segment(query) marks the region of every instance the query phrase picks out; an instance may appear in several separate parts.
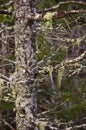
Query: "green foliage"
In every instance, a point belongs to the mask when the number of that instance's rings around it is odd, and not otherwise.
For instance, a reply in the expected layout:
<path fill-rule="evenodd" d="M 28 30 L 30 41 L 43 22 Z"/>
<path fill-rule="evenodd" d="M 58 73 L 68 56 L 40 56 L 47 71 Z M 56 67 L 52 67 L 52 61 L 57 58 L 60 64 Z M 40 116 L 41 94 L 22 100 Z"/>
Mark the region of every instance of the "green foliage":
<path fill-rule="evenodd" d="M 67 56 L 67 48 L 64 46 L 63 46 L 58 49 L 53 51 L 54 54 L 55 52 L 55 55 L 51 57 L 51 62 L 52 60 L 51 64 L 54 65 L 55 65 L 62 62 L 63 60 L 64 62 L 64 60 Z"/>
<path fill-rule="evenodd" d="M 85 102 L 81 102 L 79 103 L 74 105 L 66 108 L 62 107 L 64 108 L 60 108 L 63 110 L 58 113 L 59 117 L 59 119 L 60 117 L 62 121 L 70 121 L 71 120 L 76 121 L 78 119 L 82 118 L 83 116 L 86 112 L 86 103 Z M 69 102 L 69 104 L 70 104 L 70 103 Z"/>
<path fill-rule="evenodd" d="M 37 3 L 36 7 L 38 10 L 46 8 L 51 7 L 56 4 L 57 4 L 57 1 L 55 0 L 51 0 L 53 1 L 47 0 L 48 1 L 44 0 L 46 1 L 42 0 L 41 2 Z M 58 1 L 59 3 L 59 0 Z"/>
<path fill-rule="evenodd" d="M 3 24 L 14 25 L 14 21 L 13 17 L 8 15 L 4 15 L 0 14 L 0 22 L 1 22 L 5 23 Z"/>
<path fill-rule="evenodd" d="M 8 0 L 0 0 L 0 5 L 5 4 L 10 1 Z"/>
<path fill-rule="evenodd" d="M 38 48 L 37 46 L 37 51 L 38 61 L 44 60 L 50 55 L 51 51 L 51 45 L 48 43 L 44 37 L 42 37 L 39 35 L 37 39 L 38 43 L 37 44 Z"/>
<path fill-rule="evenodd" d="M 8 112 L 14 108 L 15 106 L 16 105 L 12 102 L 7 101 L 6 103 L 6 101 L 2 101 L 2 104 L 1 109 L 6 112 Z"/>
<path fill-rule="evenodd" d="M 10 60 L 16 61 L 14 60 L 16 59 L 15 55 L 10 54 L 6 57 Z"/>

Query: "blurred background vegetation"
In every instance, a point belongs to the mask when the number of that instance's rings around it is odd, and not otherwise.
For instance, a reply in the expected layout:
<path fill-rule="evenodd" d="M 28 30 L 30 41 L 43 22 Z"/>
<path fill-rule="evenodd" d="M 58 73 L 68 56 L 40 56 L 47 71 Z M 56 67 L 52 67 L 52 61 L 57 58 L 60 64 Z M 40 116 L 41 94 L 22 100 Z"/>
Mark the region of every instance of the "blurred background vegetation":
<path fill-rule="evenodd" d="M 80 61 L 69 64 L 65 64 L 67 60 L 72 60 L 78 57 L 83 54 L 86 50 L 86 13 L 82 13 L 84 14 L 71 14 L 66 16 L 62 18 L 55 18 L 50 21 L 50 26 L 46 26 L 46 22 L 42 22 L 42 21 L 36 23 L 37 27 L 36 29 L 37 33 L 37 39 L 36 37 L 37 47 L 37 57 L 39 74 L 37 76 L 37 84 L 38 112 L 38 118 L 43 118 L 41 119 L 47 120 L 53 124 L 53 126 L 58 126 L 58 123 L 60 123 L 59 130 L 61 126 L 64 130 L 67 126 L 72 126 L 72 123 L 76 125 L 84 123 L 86 123 L 86 54 Z M 0 73 L 1 73 L 9 77 L 15 71 L 15 67 L 14 63 L 16 59 L 15 56 L 15 49 L 14 28 L 15 20 L 13 16 L 0 14 L 0 29 L 1 27 L 0 36 Z M 1 78 L 0 80 L 0 98 L 1 100 L 0 111 L 3 115 L 2 120 L 5 125 L 3 129 L 9 130 L 12 129 L 8 124 L 10 124 L 14 129 L 15 127 L 15 103 L 14 105 L 15 92 L 6 81 L 2 82 Z M 51 0 L 53 1 L 47 0 L 36 0 L 36 9 L 39 10 L 43 10 L 44 8 L 48 8 L 53 6 L 57 4 L 63 0 Z M 60 8 L 56 11 L 64 11 L 79 10 L 81 9 L 85 10 L 86 8 L 86 3 L 85 5 L 79 4 L 68 4 L 66 5 L 64 4 L 60 6 Z M 13 1 L 5 0 L 0 0 L 0 9 L 4 9 L 10 11 L 14 11 L 14 3 Z"/>

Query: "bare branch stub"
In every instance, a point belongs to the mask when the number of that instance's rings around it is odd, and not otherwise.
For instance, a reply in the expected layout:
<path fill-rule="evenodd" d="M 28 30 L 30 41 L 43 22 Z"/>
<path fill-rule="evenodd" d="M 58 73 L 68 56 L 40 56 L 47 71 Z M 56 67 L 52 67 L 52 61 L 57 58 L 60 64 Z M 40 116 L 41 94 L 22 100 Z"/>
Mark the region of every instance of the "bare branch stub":
<path fill-rule="evenodd" d="M 9 78 L 6 76 L 0 73 L 0 78 L 8 82 L 9 82 Z"/>
<path fill-rule="evenodd" d="M 0 14 L 3 14 L 12 15 L 12 12 L 6 10 L 0 9 Z"/>

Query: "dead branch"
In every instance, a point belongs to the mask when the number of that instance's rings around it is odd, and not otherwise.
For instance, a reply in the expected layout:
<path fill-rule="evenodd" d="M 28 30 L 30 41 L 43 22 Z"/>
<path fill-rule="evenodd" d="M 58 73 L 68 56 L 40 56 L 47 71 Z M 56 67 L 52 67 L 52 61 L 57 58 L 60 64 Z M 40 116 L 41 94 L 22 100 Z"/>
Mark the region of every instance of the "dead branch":
<path fill-rule="evenodd" d="M 68 15 L 75 14 L 82 14 L 86 13 L 86 10 L 73 10 L 69 11 L 56 11 L 52 13 L 52 19 L 54 17 L 58 18 L 62 18 Z M 41 21 L 46 21 L 44 18 L 43 14 L 42 13 L 40 14 L 41 13 L 36 13 L 35 16 L 28 15 L 27 18 L 28 16 L 28 20 L 32 20 Z M 12 17 L 12 12 L 10 12 L 6 10 L 0 10 L 0 14 L 4 14 L 11 15 Z"/>
<path fill-rule="evenodd" d="M 83 59 L 86 55 L 86 51 L 84 51 L 80 56 L 74 59 L 70 60 L 67 60 L 63 63 L 68 64 L 75 63 Z"/>
<path fill-rule="evenodd" d="M 56 65 L 54 69 L 56 70 L 57 69 L 62 65 L 66 66 L 70 66 L 71 65 L 72 66 L 73 64 L 73 67 L 75 63 L 75 67 L 76 66 L 75 62 L 76 63 L 82 60 L 86 55 L 86 51 L 84 51 L 81 55 L 75 58 L 70 60 L 66 60 L 60 64 Z M 83 67 L 83 66 L 82 65 L 82 67 Z"/>
<path fill-rule="evenodd" d="M 8 64 L 6 64 L 0 65 L 0 69 L 4 67 L 9 67 L 14 65 L 10 63 Z"/>
<path fill-rule="evenodd" d="M 49 12 L 47 11 L 52 11 L 56 9 L 59 9 L 60 6 L 70 4 L 77 4 L 86 5 L 86 2 L 78 1 L 67 1 L 63 2 L 60 2 L 56 5 L 52 7 L 45 9 L 37 11 L 38 13 Z"/>
<path fill-rule="evenodd" d="M 1 9 L 0 10 L 0 14 L 3 14 L 12 15 L 12 12 L 10 11 L 5 10 Z"/>
<path fill-rule="evenodd" d="M 4 59 L 4 61 L 6 61 L 15 66 L 16 62 L 12 61 L 14 60 Z"/>
<path fill-rule="evenodd" d="M 82 14 L 86 13 L 86 10 L 73 10 L 69 11 L 57 11 L 50 13 L 52 14 L 52 18 L 55 18 L 53 17 L 58 18 L 62 18 L 68 15 L 75 14 Z M 43 21 L 47 21 L 44 17 L 46 14 L 43 16 L 42 12 L 40 15 L 40 13 L 36 13 L 35 16 L 28 15 L 27 18 L 28 16 L 28 22 L 30 20 Z"/>
<path fill-rule="evenodd" d="M 0 5 L 1 8 L 12 5 L 13 3 L 14 5 L 14 1 L 12 0 L 4 4 Z"/>
<path fill-rule="evenodd" d="M 0 73 L 0 78 L 8 82 L 9 82 L 9 78 L 6 76 Z"/>
<path fill-rule="evenodd" d="M 77 125 L 72 127 L 72 126 L 65 129 L 67 130 L 71 130 L 75 129 L 86 128 L 86 124 L 80 124 L 82 125 Z"/>
<path fill-rule="evenodd" d="M 15 130 L 10 124 L 3 119 L 2 118 L 3 123 L 8 126 L 11 130 Z"/>
<path fill-rule="evenodd" d="M 62 18 L 68 15 L 79 14 L 80 14 L 84 13 L 82 14 L 86 13 L 86 10 L 73 10 L 69 11 L 61 11 L 57 12 L 59 11 L 55 12 L 54 11 L 53 17 L 60 18 Z"/>

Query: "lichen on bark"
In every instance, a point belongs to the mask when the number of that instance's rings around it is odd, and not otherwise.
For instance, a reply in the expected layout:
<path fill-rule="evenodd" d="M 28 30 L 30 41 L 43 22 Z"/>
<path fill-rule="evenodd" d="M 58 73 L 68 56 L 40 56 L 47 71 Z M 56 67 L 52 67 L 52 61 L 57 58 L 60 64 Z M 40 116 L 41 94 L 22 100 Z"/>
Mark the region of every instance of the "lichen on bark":
<path fill-rule="evenodd" d="M 34 129 L 35 125 L 34 126 L 32 122 L 34 118 L 35 120 L 37 107 L 36 94 L 36 83 L 35 79 L 36 63 L 36 50 L 35 33 L 35 22 L 33 21 L 28 22 L 28 20 L 27 16 L 30 15 L 34 15 L 35 11 L 34 5 L 35 1 L 36 0 L 16 0 L 15 3 L 15 16 L 16 20 L 15 25 L 15 44 L 16 62 L 16 70 L 15 68 L 16 74 L 16 78 L 14 82 L 16 89 L 16 95 L 17 93 L 16 102 L 16 113 L 17 130 L 27 130 Z"/>

